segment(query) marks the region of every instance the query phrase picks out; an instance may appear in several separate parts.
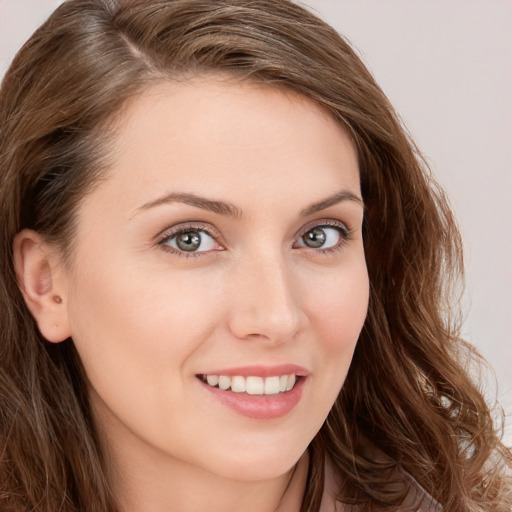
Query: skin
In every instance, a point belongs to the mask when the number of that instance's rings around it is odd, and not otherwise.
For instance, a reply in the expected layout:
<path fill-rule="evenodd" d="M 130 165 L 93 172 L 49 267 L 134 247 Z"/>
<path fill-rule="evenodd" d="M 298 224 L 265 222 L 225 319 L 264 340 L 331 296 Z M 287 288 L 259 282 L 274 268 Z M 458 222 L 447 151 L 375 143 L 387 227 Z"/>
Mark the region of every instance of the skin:
<path fill-rule="evenodd" d="M 212 76 L 186 82 L 157 84 L 129 104 L 118 126 L 111 155 L 112 164 L 103 181 L 79 204 L 76 240 L 71 265 L 66 265 L 30 231 L 19 235 L 16 243 L 17 265 L 27 300 L 45 337 L 55 343 L 72 336 L 88 376 L 92 406 L 109 459 L 113 484 L 123 511 L 296 511 L 300 506 L 307 473 L 307 446 L 320 428 L 344 382 L 367 310 L 369 286 L 361 232 L 363 213 L 356 152 L 344 129 L 315 103 L 294 93 Z M 256 419 L 241 415 L 214 399 L 196 376 L 222 368 L 256 365 L 295 364 L 307 369 L 301 400 L 287 415 L 272 419 Z M 182 226 L 209 231 L 199 252 L 187 253 L 177 250 L 172 230 Z M 164 200 L 170 194 L 192 194 L 233 205 L 237 215 L 228 215 L 181 202 Z M 328 224 L 324 230 L 333 246 L 329 251 L 306 246 L 302 237 L 308 230 Z M 307 211 L 309 206 L 338 194 L 337 203 Z M 62 303 L 49 300 L 58 293 Z"/>

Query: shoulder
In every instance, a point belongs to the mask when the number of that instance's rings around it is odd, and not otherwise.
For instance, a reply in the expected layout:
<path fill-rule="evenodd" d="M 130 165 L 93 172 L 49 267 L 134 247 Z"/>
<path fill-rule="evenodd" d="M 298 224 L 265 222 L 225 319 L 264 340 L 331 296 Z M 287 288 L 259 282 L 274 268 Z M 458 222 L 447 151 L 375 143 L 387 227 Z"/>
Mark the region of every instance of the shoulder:
<path fill-rule="evenodd" d="M 400 467 L 397 471 L 399 479 L 407 486 L 408 492 L 404 503 L 395 512 L 442 512 L 443 508 L 412 476 Z M 344 505 L 337 501 L 335 497 L 338 490 L 335 475 L 330 461 L 326 458 L 325 467 L 325 481 L 324 492 L 319 512 L 357 512 L 357 508 Z"/>
<path fill-rule="evenodd" d="M 443 508 L 411 475 L 401 468 L 397 470 L 402 480 L 407 484 L 409 491 L 403 506 L 403 511 L 426 512 L 442 512 Z"/>

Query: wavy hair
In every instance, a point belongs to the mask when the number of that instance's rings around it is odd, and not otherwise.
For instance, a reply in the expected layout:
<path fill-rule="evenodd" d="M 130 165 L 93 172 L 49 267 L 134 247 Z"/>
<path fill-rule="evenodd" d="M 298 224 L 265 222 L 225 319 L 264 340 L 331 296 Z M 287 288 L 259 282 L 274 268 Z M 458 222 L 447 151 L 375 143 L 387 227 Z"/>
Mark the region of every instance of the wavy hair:
<path fill-rule="evenodd" d="M 362 192 L 365 204 L 364 243 L 371 286 L 369 311 L 346 382 L 326 421 L 312 443 L 308 483 L 301 512 L 317 512 L 324 487 L 324 459 L 329 457 L 339 482 L 339 500 L 362 511 L 399 509 L 408 491 L 396 474 L 399 467 L 417 481 L 448 512 L 511 511 L 510 482 L 506 470 L 512 468 L 511 453 L 503 446 L 490 409 L 468 372 L 467 362 L 479 358 L 473 349 L 458 337 L 457 292 L 462 274 L 461 240 L 448 203 L 386 97 L 348 43 L 327 24 L 290 0 L 68 0 L 39 28 L 19 52 L 3 80 L 0 93 L 0 326 L 0 505 L 3 511 L 37 510 L 43 512 L 116 511 L 116 503 L 106 477 L 105 461 L 89 405 L 84 372 L 71 339 L 56 345 L 45 342 L 24 303 L 13 268 L 12 238 L 23 228 L 35 229 L 71 258 L 76 207 L 108 168 L 109 143 L 114 135 L 113 121 L 128 102 L 156 82 L 214 72 L 299 92 L 321 105 L 348 131 L 358 151 Z"/>

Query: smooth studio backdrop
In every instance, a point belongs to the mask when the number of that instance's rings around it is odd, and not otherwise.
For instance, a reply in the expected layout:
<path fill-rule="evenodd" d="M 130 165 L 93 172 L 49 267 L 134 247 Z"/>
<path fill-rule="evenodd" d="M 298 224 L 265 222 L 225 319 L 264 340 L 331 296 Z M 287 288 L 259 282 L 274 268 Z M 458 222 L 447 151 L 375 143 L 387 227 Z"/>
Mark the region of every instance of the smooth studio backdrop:
<path fill-rule="evenodd" d="M 508 414 L 507 442 L 512 443 L 512 103 L 512 4 L 509 0 L 452 0 L 435 2 L 424 0 L 309 0 L 304 2 L 350 40 L 398 111 L 425 156 L 438 180 L 448 192 L 463 234 L 467 269 L 464 334 L 488 359 L 496 372 L 499 397 Z M 58 0 L 0 0 L 0 77 L 4 73 L 17 50 L 36 28 L 62 1 Z M 492 399 L 494 393 L 492 381 L 487 392 Z"/>

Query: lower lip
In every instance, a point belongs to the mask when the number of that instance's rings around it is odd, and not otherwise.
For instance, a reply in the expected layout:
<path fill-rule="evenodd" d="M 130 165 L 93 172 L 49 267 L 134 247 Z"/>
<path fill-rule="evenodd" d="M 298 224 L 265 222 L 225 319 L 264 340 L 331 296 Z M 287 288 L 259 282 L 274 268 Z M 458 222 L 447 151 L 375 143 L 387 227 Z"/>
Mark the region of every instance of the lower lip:
<path fill-rule="evenodd" d="M 218 388 L 210 386 L 206 383 L 200 381 L 201 385 L 217 400 L 221 403 L 237 413 L 250 418 L 259 419 L 273 419 L 281 417 L 287 414 L 297 405 L 301 398 L 306 377 L 299 377 L 293 388 L 289 391 L 273 395 L 250 395 L 246 393 L 236 393 L 230 390 L 222 390 Z"/>

